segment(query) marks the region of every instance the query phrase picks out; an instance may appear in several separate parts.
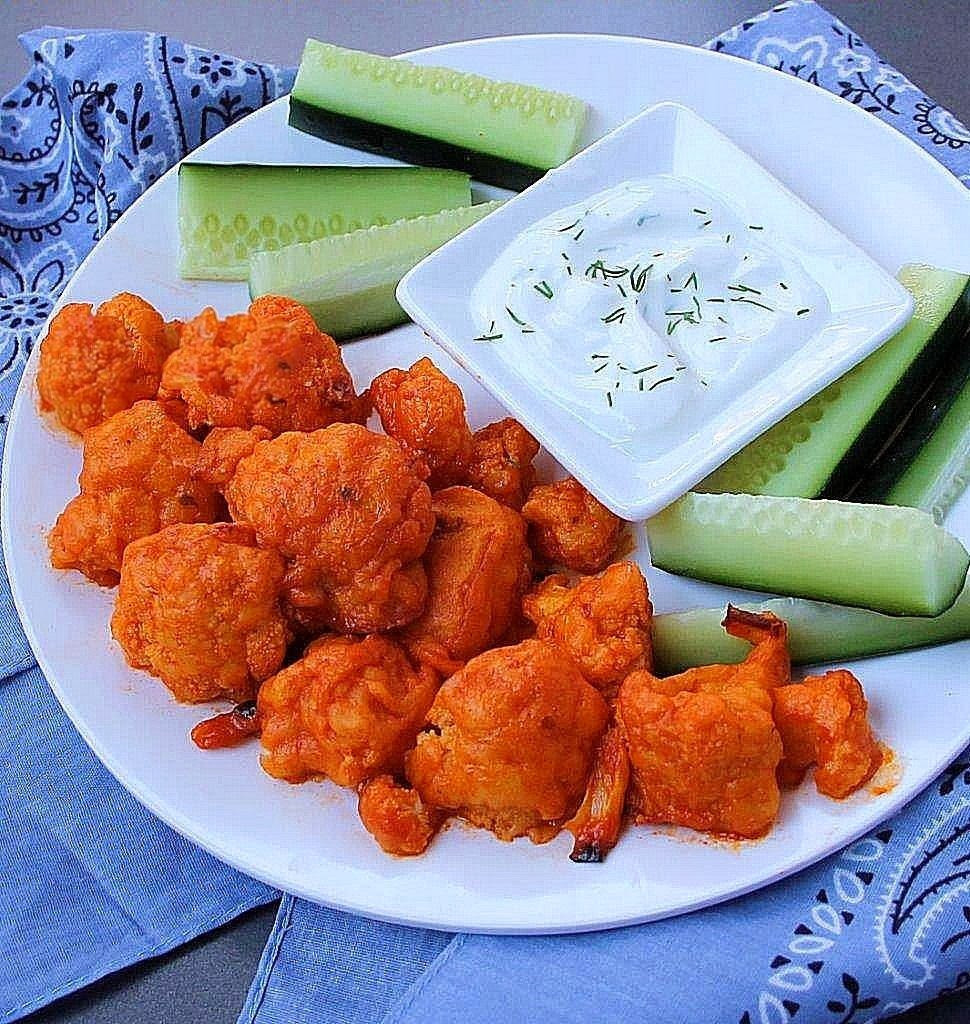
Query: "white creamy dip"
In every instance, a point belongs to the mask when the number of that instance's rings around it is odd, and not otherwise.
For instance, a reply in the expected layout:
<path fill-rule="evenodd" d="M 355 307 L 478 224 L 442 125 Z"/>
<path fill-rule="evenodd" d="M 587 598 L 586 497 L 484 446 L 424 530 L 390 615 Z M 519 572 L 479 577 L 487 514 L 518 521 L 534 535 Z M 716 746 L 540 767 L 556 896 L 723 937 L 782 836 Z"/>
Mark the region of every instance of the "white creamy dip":
<path fill-rule="evenodd" d="M 625 182 L 547 217 L 524 230 L 507 247 L 474 288 L 471 300 L 473 316 L 481 329 L 476 341 L 493 345 L 501 358 L 552 400 L 571 410 L 613 444 L 655 447 L 692 432 L 749 385 L 775 369 L 816 335 L 830 314 L 825 292 L 799 261 L 795 252 L 766 238 L 763 226 L 738 214 L 725 200 L 689 179 L 658 175 Z"/>

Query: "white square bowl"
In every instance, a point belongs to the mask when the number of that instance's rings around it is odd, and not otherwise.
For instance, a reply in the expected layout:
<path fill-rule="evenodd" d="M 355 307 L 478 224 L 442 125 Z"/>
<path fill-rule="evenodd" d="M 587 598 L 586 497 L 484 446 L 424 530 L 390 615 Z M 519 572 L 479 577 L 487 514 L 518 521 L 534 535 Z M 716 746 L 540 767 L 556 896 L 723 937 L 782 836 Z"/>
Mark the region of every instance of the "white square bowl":
<path fill-rule="evenodd" d="M 903 326 L 913 313 L 913 296 L 877 263 L 708 122 L 681 104 L 661 103 L 640 113 L 443 246 L 408 273 L 398 286 L 397 297 L 408 314 L 534 434 L 559 462 L 615 513 L 629 520 L 645 519 L 669 504 L 754 438 L 857 363 Z M 494 344 L 474 340 L 483 327 L 474 316 L 470 299 L 476 285 L 516 235 L 537 221 L 628 180 L 659 174 L 689 179 L 724 198 L 741 215 L 763 227 L 765 242 L 797 257 L 825 292 L 830 312 L 807 343 L 740 393 L 727 394 L 694 429 L 673 431 L 659 424 L 648 446 L 610 443 L 575 411 L 551 399 Z"/>

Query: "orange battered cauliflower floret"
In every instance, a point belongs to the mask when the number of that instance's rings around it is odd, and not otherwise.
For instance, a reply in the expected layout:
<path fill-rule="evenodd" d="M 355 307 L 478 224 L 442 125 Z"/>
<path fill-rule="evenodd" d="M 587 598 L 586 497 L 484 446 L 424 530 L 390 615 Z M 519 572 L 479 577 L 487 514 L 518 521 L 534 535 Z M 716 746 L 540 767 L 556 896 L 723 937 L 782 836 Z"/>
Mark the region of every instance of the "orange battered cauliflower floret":
<path fill-rule="evenodd" d="M 632 562 L 622 562 L 611 566 L 598 576 L 581 578 L 573 582 L 561 575 L 548 576 L 536 589 L 524 598 L 523 611 L 536 625 L 538 638 L 556 643 L 567 653 L 589 682 L 602 691 L 613 691 L 631 671 L 652 666 L 651 633 L 652 609 L 645 580 L 639 568 Z"/>
<path fill-rule="evenodd" d="M 130 544 L 125 553 L 117 602 L 110 627 L 132 667 L 145 669 L 160 678 L 179 701 L 194 703 L 225 697 L 238 702 L 253 698 L 259 683 L 277 670 L 283 661 L 290 636 L 277 601 L 285 568 L 278 553 L 257 548 L 252 529 L 222 522 L 214 525 L 175 525 Z"/>
<path fill-rule="evenodd" d="M 516 509 L 521 509 L 528 493 L 533 487 L 535 476 L 533 461 L 539 451 L 539 444 L 525 428 L 511 417 L 486 426 L 475 433 L 466 475 L 466 482 L 499 502 Z"/>
<path fill-rule="evenodd" d="M 358 814 L 364 826 L 385 852 L 399 856 L 414 856 L 424 852 L 443 821 L 443 813 L 423 804 L 416 790 L 402 786 L 391 775 L 381 775 L 362 785 L 358 802 Z"/>
<path fill-rule="evenodd" d="M 203 441 L 194 473 L 196 478 L 221 489 L 229 482 L 242 459 L 252 454 L 259 442 L 270 439 L 273 435 L 266 427 L 255 427 L 247 429 L 233 427 L 223 428 L 212 428 Z"/>
<path fill-rule="evenodd" d="M 130 293 L 123 293 L 101 305 L 95 313 L 89 304 L 71 304 L 63 307 L 53 319 L 48 333 L 41 343 L 37 384 L 43 410 L 53 411 L 63 426 L 77 434 L 97 425 L 141 400 L 155 398 L 169 346 L 164 320 L 147 302 Z"/>
<path fill-rule="evenodd" d="M 78 569 L 95 582 L 108 587 L 118 582 L 124 550 L 129 543 L 175 523 L 210 523 L 217 518 L 220 501 L 212 487 L 192 477 L 201 446 L 165 414 L 156 402 L 142 401 L 84 433 L 83 467 L 79 479 L 81 493 L 69 502 L 48 536 L 52 566 L 61 569 Z"/>
<path fill-rule="evenodd" d="M 608 723 L 609 709 L 597 691 L 587 683 L 569 659 L 553 645 L 531 639 L 513 647 L 494 649 L 476 657 L 442 686 L 429 713 L 430 726 L 419 735 L 416 748 L 407 755 L 407 776 L 424 803 L 454 813 L 508 841 L 523 834 L 540 843 L 553 837 L 582 802 L 596 746 Z"/>
<path fill-rule="evenodd" d="M 522 508 L 522 515 L 530 525 L 530 542 L 537 557 L 548 564 L 561 566 L 583 573 L 595 573 L 605 567 L 615 555 L 623 521 L 607 509 L 576 480 L 569 478 L 552 483 L 534 487 Z"/>
<path fill-rule="evenodd" d="M 430 668 L 415 668 L 398 644 L 380 635 L 362 638 L 327 636 L 311 644 L 302 658 L 262 684 L 257 704 L 262 725 L 262 766 L 269 775 L 294 783 L 325 776 L 340 785 L 354 787 L 371 777 L 402 771 L 405 751 L 412 746 L 437 691 L 438 677 Z"/>
<path fill-rule="evenodd" d="M 320 331 L 304 308 L 289 300 L 271 296 L 256 300 L 248 312 L 220 319 L 211 307 L 183 325 L 179 348 L 168 358 L 163 369 L 159 396 L 161 400 L 183 402 L 187 423 L 193 429 L 204 427 L 265 427 L 275 435 L 289 430 L 312 431 L 340 421 L 363 422 L 367 415 L 366 402 L 357 396 L 352 379 L 332 338 Z"/>
<path fill-rule="evenodd" d="M 683 825 L 701 831 L 752 839 L 766 834 L 777 816 L 781 797 L 775 773 L 782 756 L 782 742 L 771 715 L 773 681 L 787 682 L 788 658 L 785 623 L 770 614 L 755 615 L 728 608 L 727 630 L 757 644 L 742 664 L 705 666 L 660 680 L 644 669 L 633 673 L 621 684 L 616 714 L 626 740 L 632 771 L 631 803 L 638 823 Z"/>
<path fill-rule="evenodd" d="M 357 633 L 379 632 L 408 624 L 423 611 L 427 595 L 427 580 L 421 561 L 434 525 L 430 490 L 424 482 L 426 466 L 404 453 L 396 441 L 355 424 L 337 424 L 309 434 L 292 432 L 258 444 L 253 454 L 243 459 L 225 491 L 233 519 L 254 526 L 261 545 L 278 549 L 288 561 L 285 596 L 288 613 L 303 630 L 319 632 L 325 629 Z"/>
<path fill-rule="evenodd" d="M 439 644 L 453 660 L 465 661 L 498 642 L 514 621 L 523 592 L 531 581 L 531 557 L 526 542 L 525 525 L 518 513 L 471 488 L 456 486 L 439 491 L 432 497 L 436 526 L 423 559 L 429 582 L 428 603 L 422 615 L 406 629 L 407 641 L 418 645 Z"/>
<path fill-rule="evenodd" d="M 371 384 L 369 396 L 386 432 L 393 437 L 408 451 L 423 458 L 430 470 L 429 485 L 434 491 L 463 481 L 472 448 L 472 434 L 466 420 L 464 400 L 460 388 L 443 374 L 428 357 L 423 357 L 406 370 L 392 368 L 379 375 Z"/>
<path fill-rule="evenodd" d="M 819 792 L 837 799 L 845 798 L 868 781 L 882 764 L 882 752 L 872 733 L 868 719 L 868 705 L 860 682 L 848 670 L 833 670 L 774 690 L 774 717 L 784 745 L 784 759 L 781 765 L 782 776 L 786 781 L 797 782 L 811 764 L 816 764 L 815 783 Z"/>

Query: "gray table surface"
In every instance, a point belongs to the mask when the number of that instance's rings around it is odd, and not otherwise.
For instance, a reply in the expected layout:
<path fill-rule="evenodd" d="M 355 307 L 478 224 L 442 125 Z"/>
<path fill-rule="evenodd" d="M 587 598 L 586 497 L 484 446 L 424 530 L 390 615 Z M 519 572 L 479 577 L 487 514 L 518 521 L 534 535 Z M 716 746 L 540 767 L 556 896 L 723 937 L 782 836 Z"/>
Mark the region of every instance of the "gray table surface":
<path fill-rule="evenodd" d="M 300 4 L 250 0 L 244 3 L 221 0 L 33 0 L 4 4 L 4 28 L 0 42 L 0 93 L 16 83 L 26 67 L 26 57 L 16 40 L 17 33 L 43 24 L 159 30 L 225 52 L 294 65 L 307 35 L 377 52 L 393 53 L 452 40 L 495 35 L 553 31 L 618 33 L 698 43 L 769 5 L 770 0 L 616 0 L 593 4 L 572 0 L 354 0 L 330 0 Z M 123 971 L 30 1017 L 31 1024 L 130 1024 L 203 1024 L 230 1024 L 236 1020 L 275 914 L 275 906 L 259 910 L 165 957 Z M 969 0 L 882 0 L 878 3 L 828 0 L 826 5 L 936 99 L 965 120 L 970 119 L 970 75 L 966 73 Z M 970 996 L 934 1003 L 897 1019 L 903 1024 L 954 1024 L 970 1020 Z"/>

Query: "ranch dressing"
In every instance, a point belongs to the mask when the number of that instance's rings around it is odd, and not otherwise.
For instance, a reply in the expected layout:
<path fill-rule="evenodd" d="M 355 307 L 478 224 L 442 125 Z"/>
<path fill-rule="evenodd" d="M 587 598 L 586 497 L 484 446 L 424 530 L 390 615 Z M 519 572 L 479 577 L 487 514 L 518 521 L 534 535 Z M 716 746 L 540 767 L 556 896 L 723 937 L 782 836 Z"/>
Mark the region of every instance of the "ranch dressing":
<path fill-rule="evenodd" d="M 475 341 L 494 345 L 497 353 L 551 400 L 568 408 L 612 444 L 654 448 L 691 433 L 749 385 L 775 369 L 817 335 L 830 313 L 825 293 L 790 250 L 768 239 L 762 225 L 738 214 L 725 200 L 691 180 L 665 175 L 628 181 L 548 216 L 524 230 L 507 247 L 475 287 L 471 300 L 473 314 L 481 329 Z"/>

